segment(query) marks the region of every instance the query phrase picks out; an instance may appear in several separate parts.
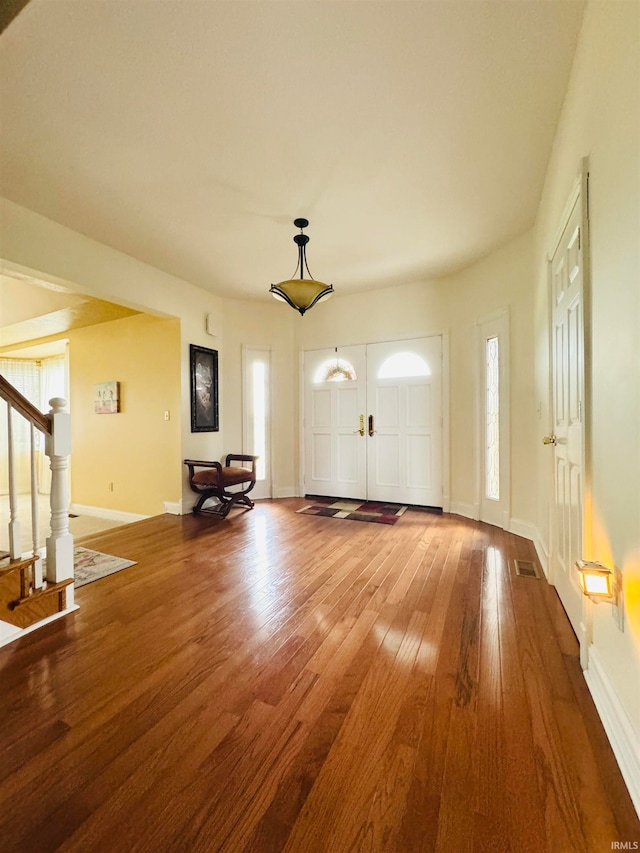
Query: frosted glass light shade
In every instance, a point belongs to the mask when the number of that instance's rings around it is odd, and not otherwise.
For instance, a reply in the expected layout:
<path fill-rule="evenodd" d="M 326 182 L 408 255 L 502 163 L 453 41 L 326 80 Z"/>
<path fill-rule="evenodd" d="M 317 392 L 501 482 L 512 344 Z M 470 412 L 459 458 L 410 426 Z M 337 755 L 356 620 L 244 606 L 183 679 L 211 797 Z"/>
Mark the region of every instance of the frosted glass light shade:
<path fill-rule="evenodd" d="M 285 302 L 298 311 L 303 315 L 309 309 L 322 300 L 326 300 L 332 296 L 334 291 L 333 286 L 309 279 L 293 279 L 271 285 L 270 291 L 275 298 Z"/>
<path fill-rule="evenodd" d="M 576 567 L 580 574 L 580 581 L 583 593 L 594 601 L 607 601 L 611 602 L 615 599 L 615 594 L 613 582 L 613 574 L 610 569 L 598 562 L 586 561 L 581 560 L 576 562 Z"/>

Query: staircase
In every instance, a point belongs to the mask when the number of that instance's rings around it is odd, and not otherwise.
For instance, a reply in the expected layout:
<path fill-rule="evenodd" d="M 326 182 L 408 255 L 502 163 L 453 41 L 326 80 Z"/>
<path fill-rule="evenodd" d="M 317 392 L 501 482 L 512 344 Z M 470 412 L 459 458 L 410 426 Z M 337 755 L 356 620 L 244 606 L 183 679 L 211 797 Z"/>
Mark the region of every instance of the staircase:
<path fill-rule="evenodd" d="M 8 557 L 0 561 L 0 619 L 17 628 L 24 629 L 67 609 L 67 587 L 73 583 L 73 577 L 56 584 L 45 580 L 39 590 L 34 587 L 34 575 L 33 568 L 37 558 L 32 556 L 11 561 Z"/>
<path fill-rule="evenodd" d="M 0 374 L 0 396 L 7 403 L 9 495 L 10 514 L 9 521 L 9 553 L 0 553 L 0 646 L 12 641 L 56 617 L 75 609 L 74 594 L 73 538 L 69 532 L 67 472 L 70 449 L 70 417 L 66 410 L 66 401 L 60 397 L 49 400 L 51 411 L 44 415 Z M 31 504 L 32 554 L 22 554 L 15 484 L 15 464 L 13 440 L 13 417 L 24 417 L 30 422 L 31 436 Z M 50 459 L 51 479 L 51 533 L 46 542 L 46 577 L 43 578 L 42 550 L 38 541 L 38 511 L 36 469 L 36 429 L 45 435 L 45 453 Z"/>

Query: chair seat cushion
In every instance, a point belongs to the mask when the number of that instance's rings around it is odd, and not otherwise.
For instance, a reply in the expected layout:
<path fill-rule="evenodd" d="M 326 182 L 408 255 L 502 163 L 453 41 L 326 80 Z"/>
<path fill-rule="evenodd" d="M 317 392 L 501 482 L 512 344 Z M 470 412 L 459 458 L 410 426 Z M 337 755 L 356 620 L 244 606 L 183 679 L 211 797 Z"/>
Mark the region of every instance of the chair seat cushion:
<path fill-rule="evenodd" d="M 239 467 L 223 467 L 222 472 L 223 486 L 235 485 L 253 480 L 253 474 L 251 469 Z M 216 486 L 221 485 L 218 481 L 218 470 L 214 468 L 200 470 L 194 473 L 192 480 L 193 483 L 202 486 Z"/>

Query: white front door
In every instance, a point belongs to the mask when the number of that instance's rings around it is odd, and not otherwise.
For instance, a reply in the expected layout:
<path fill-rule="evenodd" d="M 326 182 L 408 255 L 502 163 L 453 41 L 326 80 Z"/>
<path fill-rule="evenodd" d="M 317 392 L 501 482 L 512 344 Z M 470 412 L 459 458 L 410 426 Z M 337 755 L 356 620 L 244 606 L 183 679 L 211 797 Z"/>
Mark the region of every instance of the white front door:
<path fill-rule="evenodd" d="M 305 352 L 304 363 L 305 391 L 304 395 L 305 451 L 305 469 L 304 488 L 306 494 L 366 499 L 366 436 L 365 429 L 366 397 L 366 346 L 351 346 L 334 349 Z"/>
<path fill-rule="evenodd" d="M 367 349 L 368 381 L 368 497 L 372 500 L 438 507 L 442 507 L 442 339 L 435 337 L 369 345 Z"/>
<path fill-rule="evenodd" d="M 552 301 L 551 346 L 552 402 L 553 431 L 547 439 L 554 457 L 554 476 L 555 498 L 553 510 L 553 581 L 577 636 L 581 638 L 582 596 L 575 562 L 583 556 L 583 425 L 584 389 L 583 298 L 582 207 L 578 197 L 551 260 L 551 295 Z"/>
<path fill-rule="evenodd" d="M 306 352 L 304 360 L 304 455 L 305 461 L 304 492 L 310 494 L 442 507 L 442 337 L 436 337 Z"/>

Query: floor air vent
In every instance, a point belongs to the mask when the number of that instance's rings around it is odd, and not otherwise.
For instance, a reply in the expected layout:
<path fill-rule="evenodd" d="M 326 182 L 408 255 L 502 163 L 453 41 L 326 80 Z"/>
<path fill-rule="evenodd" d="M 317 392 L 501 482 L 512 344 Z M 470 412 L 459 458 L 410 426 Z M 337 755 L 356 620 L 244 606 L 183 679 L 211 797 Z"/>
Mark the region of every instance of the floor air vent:
<path fill-rule="evenodd" d="M 518 576 L 534 578 L 539 578 L 540 576 L 536 567 L 532 561 L 522 560 L 515 559 L 514 564 L 516 573 Z"/>

